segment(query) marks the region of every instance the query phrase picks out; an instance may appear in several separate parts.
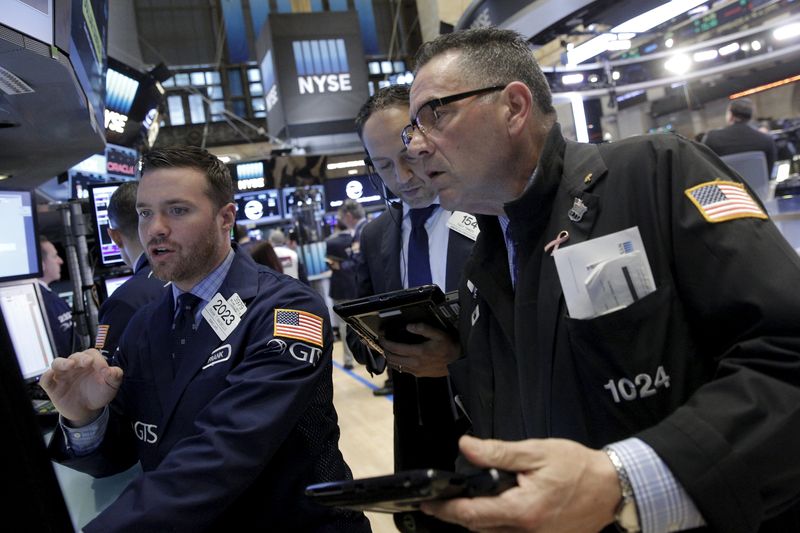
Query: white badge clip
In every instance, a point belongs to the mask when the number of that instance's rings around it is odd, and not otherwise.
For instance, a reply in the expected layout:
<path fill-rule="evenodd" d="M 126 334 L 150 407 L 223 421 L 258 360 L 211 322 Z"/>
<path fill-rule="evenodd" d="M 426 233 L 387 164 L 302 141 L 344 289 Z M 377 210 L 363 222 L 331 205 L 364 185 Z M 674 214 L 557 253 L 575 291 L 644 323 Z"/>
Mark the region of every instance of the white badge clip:
<path fill-rule="evenodd" d="M 241 321 L 241 313 L 238 311 L 240 303 L 242 308 L 244 308 L 244 304 L 236 294 L 228 301 L 218 292 L 203 310 L 202 315 L 214 331 L 220 340 L 225 340 L 235 329 Z"/>
<path fill-rule="evenodd" d="M 476 240 L 480 232 L 476 218 L 472 215 L 464 212 L 454 211 L 448 220 L 447 224 L 448 228 L 474 241 Z"/>

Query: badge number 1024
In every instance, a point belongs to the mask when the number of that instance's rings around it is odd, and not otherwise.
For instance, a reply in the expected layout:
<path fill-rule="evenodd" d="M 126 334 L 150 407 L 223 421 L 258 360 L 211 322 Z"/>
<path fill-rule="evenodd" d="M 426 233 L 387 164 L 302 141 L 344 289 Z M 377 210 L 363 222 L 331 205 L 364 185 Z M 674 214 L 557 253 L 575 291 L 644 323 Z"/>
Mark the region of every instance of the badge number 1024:
<path fill-rule="evenodd" d="M 669 388 L 670 384 L 670 378 L 662 366 L 659 366 L 656 371 L 655 376 L 644 373 L 636 375 L 633 380 L 626 378 L 622 378 L 617 380 L 611 379 L 604 386 L 605 389 L 609 390 L 615 403 L 619 403 L 623 400 L 629 401 L 641 398 L 645 398 L 656 394 L 659 388 Z"/>

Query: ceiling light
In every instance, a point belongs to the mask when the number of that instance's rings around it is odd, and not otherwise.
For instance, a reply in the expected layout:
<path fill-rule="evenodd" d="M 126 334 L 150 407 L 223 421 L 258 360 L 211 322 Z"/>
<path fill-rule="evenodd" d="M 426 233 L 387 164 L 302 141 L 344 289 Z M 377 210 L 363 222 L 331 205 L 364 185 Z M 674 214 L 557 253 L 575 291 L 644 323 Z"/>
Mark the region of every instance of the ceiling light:
<path fill-rule="evenodd" d="M 719 56 L 726 56 L 732 53 L 739 51 L 740 47 L 739 43 L 735 42 L 724 46 L 718 49 Z"/>
<path fill-rule="evenodd" d="M 616 81 L 620 79 L 621 78 L 621 74 L 620 71 L 613 71 L 612 74 L 612 80 Z"/>
<path fill-rule="evenodd" d="M 714 48 L 710 50 L 705 50 L 697 52 L 693 55 L 693 60 L 696 62 L 703 62 L 713 60 L 717 58 L 719 54 Z"/>
<path fill-rule="evenodd" d="M 665 69 L 671 73 L 680 75 L 688 72 L 691 66 L 691 59 L 685 55 L 682 54 L 673 56 L 668 60 L 664 64 Z"/>
<path fill-rule="evenodd" d="M 666 48 L 671 48 L 674 44 L 674 40 L 671 38 L 669 38 L 665 40 L 664 44 Z"/>
<path fill-rule="evenodd" d="M 599 79 L 599 77 L 595 74 L 591 74 L 588 79 L 589 82 L 592 83 L 597 83 Z"/>
<path fill-rule="evenodd" d="M 567 65 L 576 65 L 606 51 L 608 42 L 616 39 L 616 36 L 610 33 L 604 33 L 594 38 L 567 52 Z"/>
<path fill-rule="evenodd" d="M 0 174 L 0 181 L 10 178 L 12 176 L 8 175 Z"/>
<path fill-rule="evenodd" d="M 782 26 L 778 28 L 773 31 L 773 37 L 777 40 L 784 40 L 796 37 L 800 34 L 800 22 L 796 22 Z"/>
<path fill-rule="evenodd" d="M 332 170 L 348 168 L 364 166 L 365 164 L 363 160 L 350 160 L 352 161 L 347 161 L 332 163 L 326 165 L 327 170 Z"/>
<path fill-rule="evenodd" d="M 579 73 L 569 74 L 562 76 L 562 84 L 567 85 L 573 85 L 578 84 L 583 82 L 584 78 L 583 74 Z"/>
<path fill-rule="evenodd" d="M 577 141 L 585 143 L 589 141 L 587 126 L 586 122 L 584 105 L 581 95 L 577 93 L 571 93 L 569 97 L 570 98 L 573 117 L 573 122 L 575 129 Z"/>
<path fill-rule="evenodd" d="M 704 3 L 707 0 L 673 0 L 656 8 L 634 17 L 611 29 L 609 33 L 602 34 L 567 52 L 567 65 L 576 65 L 610 49 L 609 44 L 613 41 L 626 40 L 621 38 L 620 34 L 629 34 L 633 35 L 647 31 L 663 23 Z"/>
<path fill-rule="evenodd" d="M 645 32 L 686 12 L 706 2 L 708 0 L 673 0 L 633 18 L 613 28 L 611 31 L 616 33 L 625 32 L 641 33 Z"/>
<path fill-rule="evenodd" d="M 759 40 L 755 40 L 751 42 L 751 46 L 752 50 L 757 51 L 758 51 L 761 49 L 762 45 L 760 41 Z"/>
<path fill-rule="evenodd" d="M 347 175 L 354 175 L 358 173 L 358 170 L 354 169 L 349 169 L 347 173 L 349 174 Z"/>
<path fill-rule="evenodd" d="M 617 39 L 619 40 L 610 41 L 607 45 L 607 51 L 619 51 L 626 50 L 630 49 L 631 45 L 631 41 L 628 39 Z"/>

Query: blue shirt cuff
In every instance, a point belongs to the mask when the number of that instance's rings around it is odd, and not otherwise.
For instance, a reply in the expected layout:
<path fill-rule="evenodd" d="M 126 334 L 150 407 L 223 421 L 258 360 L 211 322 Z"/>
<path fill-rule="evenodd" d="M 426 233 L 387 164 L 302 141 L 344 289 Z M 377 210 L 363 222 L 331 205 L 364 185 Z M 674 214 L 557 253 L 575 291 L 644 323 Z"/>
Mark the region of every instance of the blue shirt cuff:
<path fill-rule="evenodd" d="M 66 420 L 59 416 L 59 425 L 64 435 L 67 446 L 75 456 L 83 456 L 88 455 L 95 451 L 100 445 L 103 439 L 106 429 L 109 417 L 109 410 L 106 405 L 99 417 L 87 425 L 82 427 L 71 427 L 67 425 Z"/>
<path fill-rule="evenodd" d="M 654 450 L 640 439 L 631 438 L 607 446 L 616 452 L 625 468 L 631 483 L 637 506 L 642 533 L 656 533 L 678 531 L 703 526 L 705 521 L 688 494 Z"/>

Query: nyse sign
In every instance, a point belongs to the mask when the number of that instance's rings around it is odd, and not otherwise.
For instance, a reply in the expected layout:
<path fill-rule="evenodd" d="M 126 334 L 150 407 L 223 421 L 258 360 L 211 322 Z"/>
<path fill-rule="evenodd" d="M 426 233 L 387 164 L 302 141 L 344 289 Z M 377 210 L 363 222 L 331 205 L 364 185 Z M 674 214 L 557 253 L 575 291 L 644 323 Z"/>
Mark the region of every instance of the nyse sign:
<path fill-rule="evenodd" d="M 352 87 L 350 83 L 350 73 L 345 74 L 336 74 L 322 75 L 304 76 L 298 78 L 299 90 L 300 94 L 310 94 L 330 92 L 351 91 Z"/>

